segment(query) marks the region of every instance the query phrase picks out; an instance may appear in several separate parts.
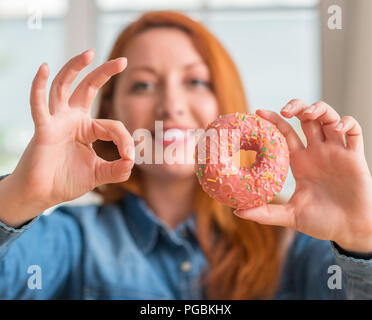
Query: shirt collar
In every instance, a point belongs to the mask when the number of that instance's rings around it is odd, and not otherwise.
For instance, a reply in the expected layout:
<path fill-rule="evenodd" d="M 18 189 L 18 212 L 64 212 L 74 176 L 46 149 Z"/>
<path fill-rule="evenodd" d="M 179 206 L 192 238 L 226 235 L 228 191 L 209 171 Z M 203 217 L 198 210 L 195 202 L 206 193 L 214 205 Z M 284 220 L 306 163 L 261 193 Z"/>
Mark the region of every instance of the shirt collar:
<path fill-rule="evenodd" d="M 164 224 L 147 205 L 142 198 L 132 193 L 128 192 L 121 200 L 120 206 L 121 205 L 123 209 L 127 223 L 129 229 L 138 246 L 142 249 L 145 254 L 150 253 L 154 248 L 158 239 L 160 231 L 163 230 L 170 232 L 180 233 L 184 229 L 188 229 L 195 238 L 196 236 L 196 229 L 195 214 L 191 214 L 184 222 L 178 225 L 174 231 Z"/>

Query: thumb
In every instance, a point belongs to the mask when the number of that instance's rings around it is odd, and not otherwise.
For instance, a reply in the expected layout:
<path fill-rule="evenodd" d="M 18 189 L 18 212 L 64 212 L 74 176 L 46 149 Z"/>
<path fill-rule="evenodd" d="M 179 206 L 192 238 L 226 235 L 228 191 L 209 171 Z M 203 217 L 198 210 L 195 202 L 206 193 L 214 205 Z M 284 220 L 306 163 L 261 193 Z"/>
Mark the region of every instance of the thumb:
<path fill-rule="evenodd" d="M 295 217 L 293 211 L 290 206 L 286 204 L 283 205 L 271 204 L 266 205 L 249 209 L 238 209 L 232 212 L 236 215 L 241 218 L 251 220 L 261 224 L 282 226 L 294 228 L 295 223 Z"/>
<path fill-rule="evenodd" d="M 97 161 L 95 169 L 96 183 L 97 186 L 104 184 L 112 183 L 116 183 L 123 182 L 129 179 L 134 163 L 134 161 L 121 158 L 121 159 L 113 161 L 106 161 L 101 158 L 100 157 Z"/>

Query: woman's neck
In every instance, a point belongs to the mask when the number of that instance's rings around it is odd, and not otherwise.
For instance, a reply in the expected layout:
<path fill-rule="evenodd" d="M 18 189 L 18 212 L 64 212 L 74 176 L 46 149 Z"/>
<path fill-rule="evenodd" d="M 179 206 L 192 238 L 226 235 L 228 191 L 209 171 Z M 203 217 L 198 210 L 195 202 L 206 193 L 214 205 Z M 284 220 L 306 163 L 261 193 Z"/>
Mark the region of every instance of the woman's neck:
<path fill-rule="evenodd" d="M 194 208 L 195 186 L 197 182 L 193 176 L 188 178 L 172 180 L 162 180 L 161 178 L 148 175 L 144 179 L 144 185 L 145 189 L 144 198 L 147 204 L 154 212 L 166 225 L 172 229 L 176 228 L 178 224 L 186 220 Z"/>

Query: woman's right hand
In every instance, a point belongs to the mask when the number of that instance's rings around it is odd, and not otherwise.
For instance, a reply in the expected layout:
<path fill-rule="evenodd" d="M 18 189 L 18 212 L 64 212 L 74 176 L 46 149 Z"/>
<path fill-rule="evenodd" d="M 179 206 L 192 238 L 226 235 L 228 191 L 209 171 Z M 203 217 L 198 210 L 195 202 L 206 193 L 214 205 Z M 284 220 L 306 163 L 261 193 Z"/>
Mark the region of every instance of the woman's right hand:
<path fill-rule="evenodd" d="M 90 115 L 91 105 L 99 89 L 114 75 L 124 70 L 126 66 L 126 58 L 120 58 L 106 62 L 87 75 L 70 95 L 70 85 L 82 69 L 93 60 L 94 54 L 93 50 L 88 50 L 68 61 L 56 76 L 51 86 L 48 104 L 46 96 L 47 92 L 46 87 L 49 71 L 47 64 L 41 65 L 33 81 L 30 99 L 32 116 L 35 126 L 35 133 L 11 176 L 12 181 L 18 188 L 23 199 L 31 199 L 43 204 L 46 208 L 67 201 L 74 199 L 103 184 L 122 182 L 129 178 L 134 162 L 134 141 L 122 122 L 108 119 L 92 119 Z M 113 141 L 117 146 L 121 159 L 109 162 L 97 156 L 91 144 L 98 139 L 106 141 Z"/>

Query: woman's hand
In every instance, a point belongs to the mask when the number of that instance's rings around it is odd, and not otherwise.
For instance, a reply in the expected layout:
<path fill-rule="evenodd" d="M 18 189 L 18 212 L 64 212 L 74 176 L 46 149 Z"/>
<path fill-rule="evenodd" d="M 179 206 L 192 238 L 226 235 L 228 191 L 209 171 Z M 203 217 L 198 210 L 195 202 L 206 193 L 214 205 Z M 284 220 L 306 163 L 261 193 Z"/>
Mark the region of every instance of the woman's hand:
<path fill-rule="evenodd" d="M 253 220 L 259 223 L 286 226 L 320 239 L 333 240 L 345 250 L 361 252 L 372 252 L 372 180 L 364 154 L 363 140 L 361 128 L 357 121 L 348 115 L 341 119 L 335 110 L 324 102 L 318 102 L 310 106 L 299 100 L 292 100 L 282 109 L 281 114 L 288 119 L 295 116 L 299 119 L 307 141 L 306 148 L 290 124 L 274 112 L 261 110 L 256 111 L 258 115 L 274 123 L 285 136 L 290 152 L 290 163 L 293 175 L 296 181 L 296 189 L 288 203 L 283 205 L 268 205 L 246 210 L 236 210 L 234 213 L 243 218 Z"/>
<path fill-rule="evenodd" d="M 12 185 L 17 185 L 24 199 L 32 199 L 49 207 L 79 197 L 101 184 L 121 182 L 129 178 L 134 162 L 134 141 L 124 126 L 122 122 L 108 119 L 92 119 L 90 115 L 90 108 L 99 88 L 103 86 L 112 76 L 124 70 L 126 66 L 126 58 L 120 58 L 104 63 L 86 76 L 70 95 L 70 86 L 81 70 L 93 60 L 94 53 L 91 49 L 69 60 L 59 72 L 52 83 L 49 95 L 49 107 L 46 98 L 46 87 L 49 71 L 47 64 L 41 65 L 33 81 L 30 99 L 32 115 L 35 126 L 35 132 L 12 175 L 4 180 L 12 181 Z M 122 158 L 112 162 L 108 162 L 97 156 L 91 144 L 98 139 L 115 142 Z"/>

